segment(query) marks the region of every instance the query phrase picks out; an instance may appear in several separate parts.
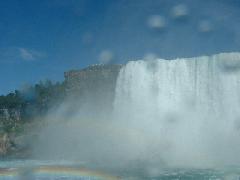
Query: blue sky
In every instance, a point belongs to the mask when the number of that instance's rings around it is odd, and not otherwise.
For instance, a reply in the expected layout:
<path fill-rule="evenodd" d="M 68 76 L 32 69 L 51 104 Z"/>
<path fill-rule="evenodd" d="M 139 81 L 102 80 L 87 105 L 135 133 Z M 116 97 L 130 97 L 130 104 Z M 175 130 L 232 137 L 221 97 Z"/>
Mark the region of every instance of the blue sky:
<path fill-rule="evenodd" d="M 125 63 L 129 60 L 136 60 L 144 57 L 155 56 L 169 59 L 179 57 L 187 57 L 212 54 L 221 52 L 240 51 L 240 3 L 236 0 L 117 0 L 9 0 L 0 2 L 0 94 L 5 94 L 9 92 L 22 87 L 27 84 L 32 84 L 45 79 L 50 79 L 54 81 L 62 81 L 64 71 L 83 68 L 89 65 L 99 63 Z"/>

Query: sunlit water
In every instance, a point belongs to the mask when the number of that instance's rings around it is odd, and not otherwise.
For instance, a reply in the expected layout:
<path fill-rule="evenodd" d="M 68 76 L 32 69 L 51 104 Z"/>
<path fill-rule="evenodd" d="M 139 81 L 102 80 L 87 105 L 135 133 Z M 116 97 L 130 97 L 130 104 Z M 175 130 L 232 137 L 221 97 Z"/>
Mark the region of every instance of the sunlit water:
<path fill-rule="evenodd" d="M 12 160 L 10 161 L 1 161 L 0 166 L 0 179 L 3 180 L 39 180 L 103 180 L 115 180 L 119 179 L 126 180 L 141 180 L 145 179 L 154 180 L 203 180 L 239 180 L 240 176 L 240 168 L 235 167 L 231 167 L 219 169 L 180 169 L 163 169 L 146 174 L 142 171 L 137 172 L 133 173 L 124 173 L 120 174 L 108 173 L 100 171 L 93 170 L 85 168 L 81 165 L 74 165 L 73 163 L 64 161 L 57 162 L 51 161 L 24 160 Z"/>
<path fill-rule="evenodd" d="M 10 179 L 33 180 L 48 180 L 46 179 L 55 180 L 60 180 L 66 179 L 75 180 L 79 179 L 84 180 L 111 180 L 115 180 L 120 178 L 111 174 L 92 169 L 87 169 L 81 164 L 77 164 L 72 162 L 66 161 L 50 161 L 28 160 L 11 160 L 9 161 L 1 161 L 0 166 L 0 179 Z"/>

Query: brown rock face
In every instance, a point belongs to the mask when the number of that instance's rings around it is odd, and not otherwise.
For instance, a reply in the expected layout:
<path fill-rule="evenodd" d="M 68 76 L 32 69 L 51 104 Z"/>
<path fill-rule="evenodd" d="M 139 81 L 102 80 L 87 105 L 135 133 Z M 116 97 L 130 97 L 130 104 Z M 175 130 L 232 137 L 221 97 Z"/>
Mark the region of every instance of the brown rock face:
<path fill-rule="evenodd" d="M 77 102 L 79 108 L 86 109 L 92 109 L 96 112 L 100 112 L 104 110 L 109 110 L 112 108 L 112 104 L 114 99 L 114 95 L 117 77 L 122 65 L 96 65 L 88 67 L 82 70 L 73 70 L 65 73 L 66 93 L 68 97 L 72 97 L 73 101 Z"/>

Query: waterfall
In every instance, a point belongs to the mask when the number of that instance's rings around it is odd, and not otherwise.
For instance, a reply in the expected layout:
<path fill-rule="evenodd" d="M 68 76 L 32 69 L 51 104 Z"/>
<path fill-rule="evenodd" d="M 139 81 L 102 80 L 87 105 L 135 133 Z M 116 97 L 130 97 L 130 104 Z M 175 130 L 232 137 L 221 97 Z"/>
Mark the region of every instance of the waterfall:
<path fill-rule="evenodd" d="M 240 163 L 240 89 L 240 71 L 238 71 L 240 66 L 240 53 L 222 53 L 217 55 L 188 58 L 182 58 L 171 60 L 158 59 L 150 61 L 141 60 L 128 62 L 121 70 L 118 76 L 115 93 L 114 108 L 114 114 L 120 126 L 124 127 L 129 134 L 136 134 L 135 138 L 137 147 L 136 150 L 140 158 L 162 162 L 170 166 L 180 166 L 223 165 L 229 165 Z"/>

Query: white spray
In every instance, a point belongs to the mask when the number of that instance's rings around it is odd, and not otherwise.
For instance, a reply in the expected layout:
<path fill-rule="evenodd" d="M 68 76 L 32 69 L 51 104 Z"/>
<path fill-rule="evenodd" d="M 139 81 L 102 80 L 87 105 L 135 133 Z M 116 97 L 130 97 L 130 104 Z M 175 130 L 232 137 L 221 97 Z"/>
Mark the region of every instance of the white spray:
<path fill-rule="evenodd" d="M 167 60 L 159 59 L 151 61 L 130 61 L 126 66 L 122 68 L 118 77 L 116 89 L 116 95 L 114 105 L 114 115 L 120 126 L 125 127 L 125 130 L 135 135 L 135 143 L 136 159 L 157 163 L 162 161 L 165 165 L 172 166 L 190 166 L 203 167 L 221 165 L 232 165 L 240 162 L 240 87 L 240 74 L 238 70 L 240 58 L 240 53 L 223 53 L 217 55 L 183 59 Z"/>

